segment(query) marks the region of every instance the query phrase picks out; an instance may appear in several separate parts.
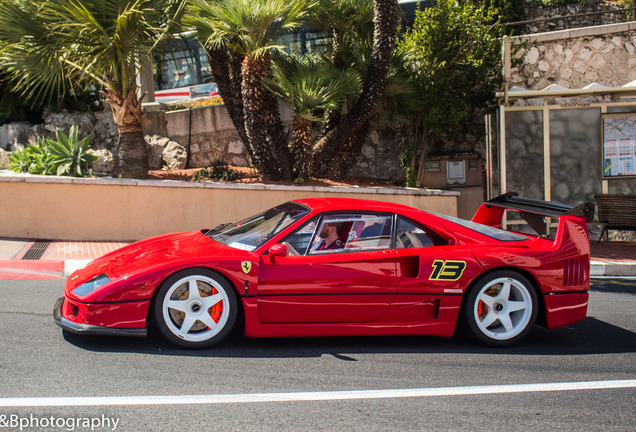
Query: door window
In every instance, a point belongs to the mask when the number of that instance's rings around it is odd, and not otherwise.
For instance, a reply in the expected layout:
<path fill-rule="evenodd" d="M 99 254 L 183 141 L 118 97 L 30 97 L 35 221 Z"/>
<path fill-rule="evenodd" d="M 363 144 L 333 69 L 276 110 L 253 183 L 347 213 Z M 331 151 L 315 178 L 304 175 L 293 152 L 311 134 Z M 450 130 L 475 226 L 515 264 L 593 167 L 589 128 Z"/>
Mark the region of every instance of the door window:
<path fill-rule="evenodd" d="M 289 255 L 303 255 L 326 254 L 388 249 L 391 247 L 391 240 L 393 221 L 393 215 L 359 214 L 329 214 L 312 220 L 296 231 L 285 238 L 282 243 L 287 246 Z"/>
<path fill-rule="evenodd" d="M 317 224 L 320 218 L 316 217 L 305 224 L 302 227 L 286 237 L 282 242 L 288 248 L 288 255 L 306 255 L 315 232 Z"/>

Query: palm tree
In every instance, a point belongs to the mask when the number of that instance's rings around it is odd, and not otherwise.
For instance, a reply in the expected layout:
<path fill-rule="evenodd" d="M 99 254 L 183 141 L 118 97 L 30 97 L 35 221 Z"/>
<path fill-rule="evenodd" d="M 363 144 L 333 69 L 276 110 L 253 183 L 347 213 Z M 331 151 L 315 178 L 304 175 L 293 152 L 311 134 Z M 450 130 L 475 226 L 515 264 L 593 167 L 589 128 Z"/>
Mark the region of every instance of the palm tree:
<path fill-rule="evenodd" d="M 138 94 L 137 76 L 143 60 L 157 43 L 176 31 L 186 0 L 61 0 L 38 2 L 19 0 L 0 0 L 0 63 L 10 76 L 16 89 L 33 100 L 48 101 L 92 83 L 101 86 L 111 107 L 114 119 L 119 131 L 118 151 L 114 176 L 145 178 L 148 170 L 147 151 L 141 128 L 142 98 Z"/>
<path fill-rule="evenodd" d="M 366 138 L 368 123 L 370 117 L 376 105 L 382 96 L 388 72 L 392 62 L 392 54 L 397 36 L 398 14 L 397 0 L 374 0 L 373 29 L 372 51 L 364 79 L 362 92 L 356 102 L 346 115 L 340 117 L 329 129 L 325 129 L 321 137 L 314 147 L 314 164 L 323 174 L 327 173 L 332 177 L 342 177 L 346 166 L 345 159 L 356 152 Z M 333 172 L 333 167 L 342 167 Z"/>
<path fill-rule="evenodd" d="M 347 157 L 351 160 L 366 138 L 368 119 L 381 95 L 397 33 L 398 12 L 396 0 L 373 0 L 373 8 L 368 0 L 193 0 L 187 23 L 196 29 L 197 37 L 207 49 L 215 78 L 220 79 L 219 88 L 222 96 L 229 101 L 228 111 L 241 137 L 245 136 L 251 157 L 259 171 L 269 178 L 289 177 L 289 171 L 287 139 L 280 118 L 276 99 L 262 84 L 270 69 L 272 52 L 279 51 L 278 38 L 289 30 L 295 29 L 308 20 L 314 23 L 326 22 L 334 35 L 334 54 L 331 61 L 340 69 L 345 69 L 349 55 L 346 50 L 360 42 L 350 36 L 346 28 L 353 28 L 370 47 L 370 62 L 364 71 L 364 84 L 362 92 L 346 116 L 341 116 L 339 110 L 330 110 L 323 128 L 322 138 L 313 148 L 315 167 L 336 166 L 337 175 L 342 175 Z M 240 78 L 235 72 L 238 59 L 242 61 Z M 238 88 L 242 89 L 240 99 L 236 97 Z M 330 9 L 330 17 L 323 12 Z M 223 74 L 231 79 L 222 79 Z"/>
<path fill-rule="evenodd" d="M 264 80 L 267 88 L 291 106 L 294 113 L 294 118 L 290 129 L 291 137 L 289 145 L 294 161 L 294 177 L 306 180 L 310 179 L 312 156 L 312 123 L 321 121 L 325 110 L 340 111 L 343 103 L 348 97 L 359 93 L 361 85 L 360 77 L 354 72 L 349 70 L 341 70 L 335 67 L 324 57 L 318 55 L 301 58 L 290 56 L 278 56 L 273 63 L 272 76 Z"/>
<path fill-rule="evenodd" d="M 286 145 L 287 141 L 278 111 L 278 104 L 272 94 L 264 89 L 263 82 L 270 70 L 271 53 L 283 49 L 278 43 L 279 38 L 290 30 L 295 30 L 308 20 L 319 3 L 314 0 L 192 0 L 187 22 L 196 29 L 197 37 L 212 55 L 220 50 L 228 50 L 235 55 L 242 56 L 241 75 L 242 118 L 248 147 L 254 165 L 264 176 L 274 179 L 289 177 L 290 167 Z M 219 88 L 224 98 L 223 88 Z"/>
<path fill-rule="evenodd" d="M 362 46 L 366 45 L 370 47 L 373 41 L 374 0 L 322 0 L 323 9 L 312 23 L 316 27 L 331 33 L 330 56 L 332 62 L 339 68 L 346 68 L 350 62 L 350 55 L 357 53 Z"/>

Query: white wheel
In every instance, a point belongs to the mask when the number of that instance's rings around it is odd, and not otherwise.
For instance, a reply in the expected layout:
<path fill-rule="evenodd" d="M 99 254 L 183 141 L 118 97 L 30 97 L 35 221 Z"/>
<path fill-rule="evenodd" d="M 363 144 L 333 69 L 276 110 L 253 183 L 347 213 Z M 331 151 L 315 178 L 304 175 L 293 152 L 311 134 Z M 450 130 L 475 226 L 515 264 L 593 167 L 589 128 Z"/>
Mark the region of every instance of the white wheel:
<path fill-rule="evenodd" d="M 192 269 L 175 274 L 164 282 L 158 292 L 154 309 L 157 325 L 162 334 L 169 340 L 179 345 L 189 348 L 203 348 L 208 347 L 220 341 L 231 329 L 236 321 L 237 309 L 237 303 L 236 296 L 231 286 L 219 275 L 209 270 L 201 269 Z"/>
<path fill-rule="evenodd" d="M 526 278 L 513 272 L 500 271 L 489 275 L 475 286 L 469 295 L 465 310 L 468 327 L 478 339 L 490 345 L 503 346 L 513 344 L 527 335 L 531 329 L 537 317 L 537 296 L 535 290 Z"/>

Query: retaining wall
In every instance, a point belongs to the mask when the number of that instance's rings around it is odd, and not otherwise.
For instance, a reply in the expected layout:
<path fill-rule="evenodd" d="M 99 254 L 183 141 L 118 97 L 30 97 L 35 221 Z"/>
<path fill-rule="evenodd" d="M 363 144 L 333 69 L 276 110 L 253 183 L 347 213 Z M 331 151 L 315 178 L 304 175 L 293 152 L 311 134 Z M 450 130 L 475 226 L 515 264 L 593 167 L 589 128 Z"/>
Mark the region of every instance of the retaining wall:
<path fill-rule="evenodd" d="M 513 45 L 523 45 L 517 55 L 523 60 L 521 65 L 512 69 L 511 84 L 531 90 L 540 90 L 552 84 L 556 84 L 569 89 L 578 89 L 595 82 L 610 87 L 619 87 L 636 79 L 636 22 L 631 22 L 568 30 L 550 32 L 512 38 Z"/>
<path fill-rule="evenodd" d="M 0 177 L 0 237 L 78 240 L 112 240 L 131 241 L 165 233 L 211 228 L 222 223 L 239 220 L 291 199 L 315 197 L 337 197 L 371 199 L 398 203 L 454 216 L 458 215 L 459 192 L 423 189 L 287 186 L 277 185 L 166 181 L 115 179 L 79 179 L 58 177 L 6 175 Z M 469 204 L 473 213 L 474 204 Z"/>
<path fill-rule="evenodd" d="M 165 136 L 185 147 L 189 153 L 188 168 L 204 167 L 216 160 L 223 160 L 227 163 L 238 166 L 249 166 L 251 161 L 246 148 L 234 126 L 224 104 L 177 111 L 163 111 L 161 104 L 145 104 L 143 126 L 145 135 L 156 135 Z M 368 177 L 382 179 L 402 179 L 404 174 L 400 166 L 400 156 L 403 151 L 403 145 L 397 141 L 395 131 L 383 131 L 373 127 L 357 158 L 349 174 L 356 177 Z M 292 112 L 287 105 L 281 103 L 280 108 L 282 121 L 288 125 L 292 120 Z"/>

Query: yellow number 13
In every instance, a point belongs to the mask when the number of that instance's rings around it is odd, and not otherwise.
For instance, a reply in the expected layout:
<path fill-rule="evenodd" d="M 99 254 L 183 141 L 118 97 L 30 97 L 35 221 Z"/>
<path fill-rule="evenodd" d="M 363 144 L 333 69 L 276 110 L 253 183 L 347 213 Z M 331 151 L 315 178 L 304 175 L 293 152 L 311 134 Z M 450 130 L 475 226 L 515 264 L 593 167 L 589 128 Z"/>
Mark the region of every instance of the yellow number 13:
<path fill-rule="evenodd" d="M 447 261 L 435 260 L 432 265 L 434 269 L 429 278 L 429 280 L 455 281 L 459 279 L 462 275 L 466 267 L 466 262 L 462 261 Z"/>

